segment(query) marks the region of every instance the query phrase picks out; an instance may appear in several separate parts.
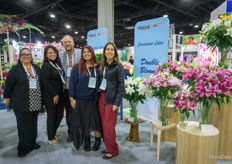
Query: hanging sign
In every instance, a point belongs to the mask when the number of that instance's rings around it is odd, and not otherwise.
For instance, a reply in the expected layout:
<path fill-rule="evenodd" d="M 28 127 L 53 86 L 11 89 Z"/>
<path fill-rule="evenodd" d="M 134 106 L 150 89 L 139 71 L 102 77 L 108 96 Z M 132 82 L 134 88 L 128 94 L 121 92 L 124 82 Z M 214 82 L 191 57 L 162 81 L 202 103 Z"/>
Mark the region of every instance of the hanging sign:
<path fill-rule="evenodd" d="M 107 30 L 106 28 L 102 28 L 98 29 L 92 30 L 87 33 L 87 44 L 93 47 L 94 50 L 101 49 L 103 49 L 107 42 L 108 42 L 107 35 L 108 35 Z"/>

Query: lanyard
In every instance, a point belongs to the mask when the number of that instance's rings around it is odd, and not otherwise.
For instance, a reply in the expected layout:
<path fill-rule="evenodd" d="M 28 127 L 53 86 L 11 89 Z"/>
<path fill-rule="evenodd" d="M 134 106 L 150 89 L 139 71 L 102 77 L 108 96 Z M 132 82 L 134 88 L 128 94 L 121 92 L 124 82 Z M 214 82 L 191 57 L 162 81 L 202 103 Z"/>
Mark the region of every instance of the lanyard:
<path fill-rule="evenodd" d="M 87 65 L 86 65 L 88 72 L 91 78 L 91 73 Z M 94 71 L 94 75 L 96 78 L 96 71 L 93 66 Z"/>
<path fill-rule="evenodd" d="M 61 68 L 56 64 L 56 66 L 51 62 L 49 60 L 49 62 L 59 73 L 59 74 L 63 76 L 63 72 Z M 58 67 L 58 68 L 57 69 L 57 67 Z"/>
<path fill-rule="evenodd" d="M 72 56 L 72 67 L 75 63 L 74 58 L 75 54 L 75 50 Z M 67 60 L 67 65 L 69 68 L 69 58 L 67 53 L 66 52 Z"/>
<path fill-rule="evenodd" d="M 30 76 L 30 74 L 24 65 L 22 64 L 28 76 L 29 78 Z M 31 68 L 34 78 L 35 76 L 34 68 L 33 68 L 31 64 Z"/>
<path fill-rule="evenodd" d="M 106 67 L 105 65 L 103 72 L 103 80 L 105 77 L 105 73 Z"/>

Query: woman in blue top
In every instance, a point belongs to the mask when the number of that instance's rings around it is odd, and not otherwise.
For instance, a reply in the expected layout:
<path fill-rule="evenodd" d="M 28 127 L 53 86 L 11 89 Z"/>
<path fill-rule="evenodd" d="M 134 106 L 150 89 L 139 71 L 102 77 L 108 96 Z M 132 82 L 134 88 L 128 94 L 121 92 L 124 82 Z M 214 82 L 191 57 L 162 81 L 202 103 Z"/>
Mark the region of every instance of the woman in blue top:
<path fill-rule="evenodd" d="M 71 105 L 74 111 L 71 117 L 71 130 L 73 143 L 76 149 L 79 149 L 82 144 L 83 140 L 85 140 L 84 145 L 84 151 L 91 151 L 90 144 L 90 133 L 94 130 L 95 138 L 95 143 L 91 150 L 96 151 L 99 149 L 101 142 L 101 124 L 99 110 L 95 105 L 96 81 L 99 68 L 99 64 L 95 56 L 93 48 L 90 46 L 83 46 L 81 53 L 81 58 L 78 64 L 74 66 L 71 74 L 69 86 L 69 93 Z"/>

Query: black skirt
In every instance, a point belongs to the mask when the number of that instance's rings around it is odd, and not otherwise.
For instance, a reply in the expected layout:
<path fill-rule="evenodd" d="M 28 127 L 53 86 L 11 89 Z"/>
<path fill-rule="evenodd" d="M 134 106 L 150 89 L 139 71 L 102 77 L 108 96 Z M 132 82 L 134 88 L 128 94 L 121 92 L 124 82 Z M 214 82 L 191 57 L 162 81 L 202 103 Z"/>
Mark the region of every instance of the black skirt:
<path fill-rule="evenodd" d="M 71 120 L 71 131 L 73 143 L 76 149 L 79 149 L 83 142 L 86 137 L 89 136 L 92 131 L 97 131 L 101 133 L 102 129 L 100 115 L 98 106 L 96 104 L 94 99 L 90 100 L 88 100 L 78 99 L 80 98 L 76 99 L 76 107 L 75 109 L 71 108 L 72 109 Z"/>

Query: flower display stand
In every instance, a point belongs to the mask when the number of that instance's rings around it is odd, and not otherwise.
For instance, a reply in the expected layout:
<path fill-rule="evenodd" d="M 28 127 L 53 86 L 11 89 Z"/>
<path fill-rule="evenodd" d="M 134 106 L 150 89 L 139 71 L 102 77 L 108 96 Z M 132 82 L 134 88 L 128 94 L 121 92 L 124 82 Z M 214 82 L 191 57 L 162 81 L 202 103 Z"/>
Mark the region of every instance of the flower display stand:
<path fill-rule="evenodd" d="M 210 131 L 205 132 L 201 132 L 200 128 L 199 127 L 199 123 L 194 121 L 189 121 L 187 126 L 185 130 L 181 128 L 177 124 L 177 133 L 176 160 L 176 164 L 186 164 L 190 162 L 190 163 L 195 164 L 216 164 L 217 162 L 218 152 L 219 134 L 219 130 L 215 127 Z"/>
<path fill-rule="evenodd" d="M 125 119 L 125 123 L 127 123 L 131 125 L 129 134 L 127 138 L 125 140 L 133 142 L 138 142 L 139 140 L 139 123 L 143 123 L 145 121 L 143 120 L 139 118 L 138 118 L 136 122 L 132 122 L 127 120 L 129 119 Z"/>
<path fill-rule="evenodd" d="M 168 130 L 163 131 L 161 135 L 161 138 L 163 141 L 176 142 L 176 130 L 177 132 L 176 125 L 175 127 Z M 179 115 L 180 115 L 179 111 L 178 111 L 174 113 L 173 112 L 173 107 L 168 107 L 169 112 L 169 116 L 168 120 L 173 123 L 178 124 L 179 119 Z"/>
<path fill-rule="evenodd" d="M 159 161 L 160 147 L 160 143 L 162 131 L 164 131 L 175 128 L 176 126 L 176 124 L 169 121 L 167 126 L 161 126 L 156 123 L 158 122 L 153 122 L 151 126 L 151 131 L 150 142 L 150 146 L 152 146 L 153 142 L 154 128 L 157 128 L 158 129 L 157 144 L 157 161 Z"/>
<path fill-rule="evenodd" d="M 216 104 L 213 104 L 211 109 L 213 113 L 212 114 L 212 124 L 218 129 L 220 133 L 219 136 L 219 145 L 218 152 L 219 160 L 232 160 L 232 103 L 228 103 L 230 104 L 221 104 L 221 109 L 219 110 Z"/>

